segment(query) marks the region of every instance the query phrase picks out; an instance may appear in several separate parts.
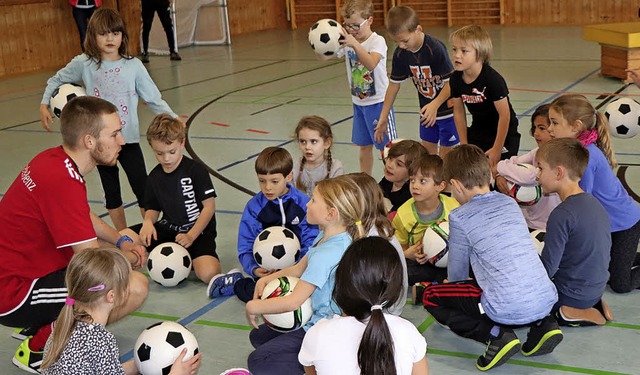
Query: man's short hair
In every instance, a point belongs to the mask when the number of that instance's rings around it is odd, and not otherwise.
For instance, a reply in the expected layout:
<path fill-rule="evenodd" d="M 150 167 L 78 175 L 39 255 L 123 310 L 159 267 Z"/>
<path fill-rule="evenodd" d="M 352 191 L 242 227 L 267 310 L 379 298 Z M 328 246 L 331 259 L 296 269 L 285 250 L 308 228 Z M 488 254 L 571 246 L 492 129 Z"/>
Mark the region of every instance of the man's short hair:
<path fill-rule="evenodd" d="M 261 151 L 256 159 L 255 166 L 255 170 L 257 174 L 266 174 L 264 175 L 281 173 L 285 177 L 291 173 L 293 168 L 293 160 L 290 154 L 286 149 L 279 147 L 267 147 Z"/>
<path fill-rule="evenodd" d="M 147 130 L 146 136 L 150 145 L 152 141 L 159 141 L 169 145 L 175 141 L 182 142 L 185 138 L 185 130 L 181 123 L 176 119 L 167 114 L 160 114 L 153 119 Z"/>
<path fill-rule="evenodd" d="M 422 176 L 432 178 L 435 184 L 439 184 L 444 181 L 443 165 L 443 161 L 441 157 L 437 155 L 433 155 L 427 154 L 428 155 L 423 155 L 411 163 L 408 169 L 409 176 L 415 176 L 419 171 Z"/>
<path fill-rule="evenodd" d="M 89 134 L 96 138 L 99 138 L 101 130 L 105 127 L 101 116 L 118 113 L 117 107 L 106 100 L 90 96 L 80 96 L 69 101 L 64 107 L 60 116 L 61 124 L 61 131 L 63 140 L 63 144 L 72 148 L 78 146 L 80 140 L 84 135 Z"/>
<path fill-rule="evenodd" d="M 404 6 L 395 6 L 389 10 L 385 24 L 387 30 L 390 34 L 395 35 L 404 32 L 414 32 L 419 25 L 419 19 L 416 13 L 412 8 Z"/>
<path fill-rule="evenodd" d="M 587 148 L 583 146 L 581 142 L 574 138 L 557 138 L 549 141 L 540 146 L 535 157 L 537 161 L 543 161 L 548 164 L 551 168 L 555 168 L 559 166 L 564 167 L 567 171 L 570 179 L 577 181 L 581 179 L 587 167 L 589 160 L 589 152 Z"/>
<path fill-rule="evenodd" d="M 446 181 L 453 179 L 459 180 L 466 189 L 471 189 L 475 187 L 480 187 L 489 186 L 491 179 L 491 170 L 489 160 L 483 151 L 478 146 L 466 144 L 462 144 L 451 149 L 444 157 L 444 173 Z"/>

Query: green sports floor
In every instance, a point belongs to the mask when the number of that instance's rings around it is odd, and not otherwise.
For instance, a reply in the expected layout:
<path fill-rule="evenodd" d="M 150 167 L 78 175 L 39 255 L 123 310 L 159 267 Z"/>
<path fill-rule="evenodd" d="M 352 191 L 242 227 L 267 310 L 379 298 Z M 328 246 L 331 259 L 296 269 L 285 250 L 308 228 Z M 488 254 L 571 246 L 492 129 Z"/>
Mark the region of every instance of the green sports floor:
<path fill-rule="evenodd" d="M 230 46 L 199 46 L 180 49 L 183 61 L 173 62 L 166 56 L 152 56 L 147 68 L 169 105 L 189 123 L 188 140 L 192 156 L 200 159 L 235 185 L 212 178 L 217 190 L 218 252 L 225 272 L 239 266 L 235 251 L 238 222 L 250 191 L 259 191 L 253 168 L 254 158 L 266 146 L 283 146 L 295 155 L 300 155 L 290 138 L 300 116 L 311 114 L 323 116 L 333 124 L 335 138 L 334 155 L 344 163 L 346 171 L 358 171 L 358 149 L 350 145 L 352 107 L 345 77 L 344 61 L 317 62 L 308 44 L 305 30 L 263 32 L 235 37 Z M 493 66 L 506 78 L 514 108 L 520 119 L 521 153 L 536 146 L 529 134 L 530 115 L 536 107 L 565 92 L 582 92 L 599 108 L 615 97 L 609 94 L 640 96 L 640 89 L 600 75 L 600 48 L 596 43 L 583 41 L 579 27 L 497 27 L 489 29 L 494 43 Z M 135 340 L 144 328 L 160 320 L 175 320 L 185 325 L 197 336 L 203 356 L 200 374 L 214 375 L 233 367 L 244 367 L 251 348 L 248 338 L 249 328 L 244 316 L 244 305 L 234 297 L 211 300 L 205 296 L 206 286 L 193 278 L 171 290 L 152 283 L 147 301 L 137 312 L 108 328 L 116 335 L 124 359 L 130 358 Z M 565 339 L 552 354 L 531 358 L 517 354 L 504 365 L 491 371 L 496 374 L 640 374 L 640 291 L 618 296 L 607 289 L 605 297 L 615 314 L 615 320 L 602 327 L 564 329 Z M 0 80 L 0 198 L 26 163 L 40 151 L 60 144 L 59 123 L 54 124 L 54 133 L 47 133 L 40 126 L 38 107 L 46 81 L 54 70 Z M 422 307 L 407 305 L 402 315 L 417 326 L 429 343 L 427 355 L 432 374 L 476 374 L 475 358 L 484 351 L 484 346 L 458 337 L 434 322 Z M 640 140 L 640 136 L 633 139 L 614 139 L 614 147 L 624 171 L 623 176 L 630 189 L 640 195 Z M 395 107 L 400 138 L 417 139 L 417 99 L 414 87 L 408 82 L 403 85 Z M 10 360 L 20 342 L 10 337 L 11 329 L 0 326 L 0 374 L 21 374 Z M 106 214 L 97 172 L 86 176 L 90 206 L 99 215 Z M 125 183 L 124 193 L 128 224 L 140 222 L 139 211 L 132 193 Z M 139 108 L 142 135 L 154 115 L 146 108 Z M 447 43 L 448 35 L 454 29 L 435 28 L 426 30 Z M 149 171 L 156 163 L 150 149 L 145 141 L 142 145 Z M 373 168 L 376 178 L 382 177 L 382 164 L 378 161 Z M 517 330 L 521 339 L 526 338 L 526 330 Z M 394 45 L 389 40 L 390 56 Z"/>

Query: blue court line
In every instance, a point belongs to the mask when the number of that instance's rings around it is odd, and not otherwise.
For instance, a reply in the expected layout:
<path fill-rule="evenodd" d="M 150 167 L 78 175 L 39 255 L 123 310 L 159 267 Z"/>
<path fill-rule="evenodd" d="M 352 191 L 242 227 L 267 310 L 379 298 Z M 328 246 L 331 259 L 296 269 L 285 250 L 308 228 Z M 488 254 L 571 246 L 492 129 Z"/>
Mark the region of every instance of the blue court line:
<path fill-rule="evenodd" d="M 582 77 L 577 80 L 564 88 L 559 92 L 548 97 L 542 101 L 538 104 L 530 108 L 521 114 L 516 116 L 519 119 L 526 115 L 530 115 L 537 108 L 541 105 L 548 103 L 552 101 L 556 98 L 560 96 L 567 91 L 585 80 L 591 76 L 597 73 L 601 68 L 596 68 L 596 69 Z"/>
<path fill-rule="evenodd" d="M 216 298 L 201 308 L 180 320 L 176 323 L 186 326 L 194 321 L 206 313 L 210 311 L 224 302 L 230 298 L 230 295 L 229 296 Z M 121 362 L 125 362 L 133 358 L 133 349 L 119 357 Z"/>

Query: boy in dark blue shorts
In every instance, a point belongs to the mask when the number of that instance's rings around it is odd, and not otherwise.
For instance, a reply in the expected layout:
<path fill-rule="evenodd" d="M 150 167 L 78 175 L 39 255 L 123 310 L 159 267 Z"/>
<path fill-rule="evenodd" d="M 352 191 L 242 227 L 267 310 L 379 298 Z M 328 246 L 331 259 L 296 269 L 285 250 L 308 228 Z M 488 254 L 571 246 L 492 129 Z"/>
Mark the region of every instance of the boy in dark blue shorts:
<path fill-rule="evenodd" d="M 420 105 L 420 136 L 423 146 L 432 154 L 438 154 L 438 143 L 440 147 L 439 154 L 443 158 L 451 147 L 459 143 L 458 135 L 453 118 L 453 109 L 446 105 L 450 95 L 449 78 L 454 69 L 447 52 L 445 45 L 440 41 L 424 33 L 414 10 L 408 7 L 394 7 L 389 12 L 386 23 L 387 30 L 390 36 L 398 45 L 393 56 L 392 69 L 389 86 L 386 93 L 380 118 L 378 123 L 383 124 L 396 98 L 401 83 L 410 77 L 417 89 Z"/>
<path fill-rule="evenodd" d="M 166 114 L 162 114 L 155 117 L 147 131 L 147 139 L 159 163 L 151 172 L 147 180 L 144 203 L 145 216 L 142 224 L 130 228 L 139 234 L 139 241 L 150 249 L 164 242 L 176 242 L 188 250 L 193 260 L 193 268 L 198 278 L 206 283 L 210 283 L 222 270 L 216 251 L 215 190 L 207 171 L 203 166 L 182 154 L 185 142 L 185 131 L 181 123 Z M 238 278 L 242 277 L 238 270 L 231 270 Z"/>

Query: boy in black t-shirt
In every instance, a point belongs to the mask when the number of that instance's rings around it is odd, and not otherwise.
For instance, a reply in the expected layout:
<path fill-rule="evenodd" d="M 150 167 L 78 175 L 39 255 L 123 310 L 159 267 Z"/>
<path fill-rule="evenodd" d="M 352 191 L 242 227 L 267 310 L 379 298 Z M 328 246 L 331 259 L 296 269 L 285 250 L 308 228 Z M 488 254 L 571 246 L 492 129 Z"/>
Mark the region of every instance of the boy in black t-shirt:
<path fill-rule="evenodd" d="M 453 111 L 447 104 L 450 94 L 449 79 L 453 71 L 453 67 L 444 44 L 439 40 L 423 32 L 415 11 L 409 7 L 397 6 L 390 9 L 386 22 L 386 27 L 389 35 L 398 45 L 394 52 L 389 86 L 387 89 L 383 106 L 378 124 L 383 126 L 400 89 L 400 84 L 410 78 L 417 90 L 420 106 L 419 114 L 420 136 L 423 146 L 432 154 L 439 154 L 442 158 L 448 152 L 451 147 L 459 143 L 459 139 L 453 117 Z"/>
<path fill-rule="evenodd" d="M 412 197 L 409 185 L 409 176 L 408 169 L 413 161 L 419 159 L 424 155 L 428 155 L 428 151 L 418 142 L 411 140 L 401 140 L 392 144 L 384 161 L 384 176 L 379 182 L 379 186 L 383 192 L 389 219 L 392 220 L 395 215 L 398 208 Z"/>
<path fill-rule="evenodd" d="M 155 117 L 147 131 L 147 139 L 159 163 L 148 176 L 143 206 L 146 211 L 143 223 L 130 228 L 139 234 L 139 241 L 145 246 L 152 248 L 163 242 L 175 242 L 188 249 L 193 261 L 193 268 L 198 278 L 208 284 L 222 271 L 216 250 L 215 190 L 207 171 L 203 166 L 182 154 L 185 143 L 185 132 L 181 123 L 166 114 L 162 114 Z M 233 275 L 237 280 L 243 276 L 237 270 L 232 270 Z M 226 276 L 218 279 L 225 280 Z"/>
<path fill-rule="evenodd" d="M 509 158 L 518 154 L 520 135 L 517 131 L 518 121 L 508 97 L 509 92 L 505 81 L 502 76 L 489 65 L 489 61 L 492 49 L 492 42 L 487 31 L 478 26 L 473 25 L 464 27 L 452 33 L 450 37 L 453 48 L 453 61 L 455 71 L 449 80 L 453 105 L 454 119 L 461 144 L 472 144 L 481 148 L 489 158 L 492 167 L 500 160 Z M 467 128 L 465 105 L 473 117 L 471 127 Z"/>

